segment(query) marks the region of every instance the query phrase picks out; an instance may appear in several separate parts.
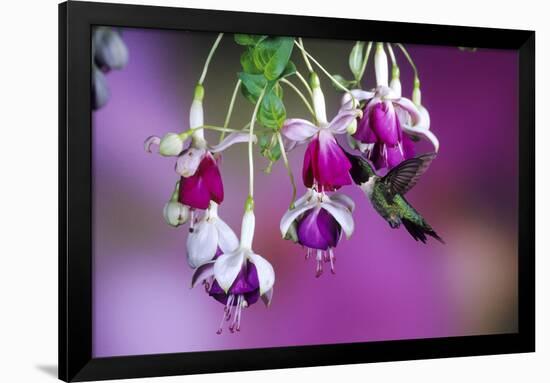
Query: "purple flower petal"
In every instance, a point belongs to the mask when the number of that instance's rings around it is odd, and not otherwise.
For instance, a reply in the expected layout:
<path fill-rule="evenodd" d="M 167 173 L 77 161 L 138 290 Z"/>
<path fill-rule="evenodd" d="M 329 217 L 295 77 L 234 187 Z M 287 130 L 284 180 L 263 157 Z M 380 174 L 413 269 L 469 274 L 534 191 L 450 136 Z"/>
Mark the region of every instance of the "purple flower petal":
<path fill-rule="evenodd" d="M 304 156 L 304 160 L 302 172 L 303 182 L 306 187 L 311 188 L 314 182 L 314 162 L 318 156 L 319 145 L 319 141 L 316 136 L 308 145 L 305 152 Z"/>
<path fill-rule="evenodd" d="M 415 155 L 415 148 L 413 140 L 406 134 L 403 134 L 402 145 L 404 156 L 405 159 L 409 159 L 414 157 Z"/>
<path fill-rule="evenodd" d="M 203 177 L 204 178 L 211 195 L 212 200 L 219 204 L 223 201 L 224 195 L 223 185 L 217 162 L 209 152 L 203 161 L 206 162 Z"/>
<path fill-rule="evenodd" d="M 387 161 L 388 169 L 390 169 L 400 164 L 405 158 L 401 148 L 397 145 L 392 147 L 387 147 L 386 154 L 387 152 Z"/>
<path fill-rule="evenodd" d="M 315 249 L 326 250 L 330 247 L 335 247 L 340 239 L 341 232 L 341 228 L 337 221 L 325 210 L 321 208 L 315 209 L 305 213 L 298 223 L 297 233 L 298 235 L 299 243 L 309 248 Z"/>
<path fill-rule="evenodd" d="M 351 164 L 343 151 L 330 131 L 324 129 L 318 133 L 318 146 L 317 157 L 313 162 L 313 172 L 316 179 L 321 190 L 330 191 L 337 189 L 342 186 L 351 184 L 352 182 L 349 172 L 351 168 Z"/>
<path fill-rule="evenodd" d="M 210 153 L 207 153 L 202 160 L 197 170 L 193 176 L 189 177 L 181 177 L 180 186 L 180 197 L 179 202 L 194 208 L 201 209 L 207 209 L 211 200 L 219 204 L 223 201 L 224 196 L 222 179 L 216 162 Z"/>
<path fill-rule="evenodd" d="M 379 140 L 371 127 L 370 122 L 369 116 L 367 112 L 366 112 L 360 120 L 356 131 L 353 135 L 353 138 L 363 143 L 368 143 L 366 144 L 375 143 Z"/>
<path fill-rule="evenodd" d="M 221 303 L 226 304 L 229 294 L 239 295 L 242 294 L 249 305 L 253 304 L 259 299 L 259 282 L 256 267 L 251 262 L 247 261 L 237 276 L 237 277 L 230 288 L 227 295 L 220 286 L 217 281 L 214 281 L 209 291 L 209 295 L 211 296 Z M 234 300 L 233 306 L 237 304 L 237 300 Z"/>
<path fill-rule="evenodd" d="M 385 149 L 385 145 L 378 143 L 376 143 L 372 149 L 368 153 L 367 157 L 371 162 L 375 168 L 377 170 L 387 167 Z"/>
<path fill-rule="evenodd" d="M 401 129 L 399 121 L 392 103 L 389 100 L 384 102 L 380 102 L 373 106 L 369 113 L 370 127 L 372 128 L 379 140 L 389 146 L 394 146 L 398 144 L 399 140 L 399 136 Z"/>

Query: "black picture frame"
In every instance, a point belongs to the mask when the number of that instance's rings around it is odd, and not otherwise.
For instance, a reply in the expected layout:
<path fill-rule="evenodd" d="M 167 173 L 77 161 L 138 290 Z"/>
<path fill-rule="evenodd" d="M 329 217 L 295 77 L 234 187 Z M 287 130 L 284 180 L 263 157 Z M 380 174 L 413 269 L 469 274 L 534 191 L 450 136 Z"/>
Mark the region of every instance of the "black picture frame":
<path fill-rule="evenodd" d="M 282 368 L 481 355 L 531 352 L 535 350 L 535 118 L 535 31 L 528 31 L 375 21 L 204 10 L 151 6 L 141 6 L 70 1 L 59 4 L 59 378 L 66 381 L 79 381 Z M 91 29 L 92 25 L 103 25 L 181 30 L 249 33 L 354 40 L 364 40 L 509 49 L 519 50 L 519 183 L 518 332 L 513 334 L 488 335 L 309 346 L 166 354 L 101 358 L 92 358 L 92 252 L 91 99 L 90 84 L 91 62 Z"/>

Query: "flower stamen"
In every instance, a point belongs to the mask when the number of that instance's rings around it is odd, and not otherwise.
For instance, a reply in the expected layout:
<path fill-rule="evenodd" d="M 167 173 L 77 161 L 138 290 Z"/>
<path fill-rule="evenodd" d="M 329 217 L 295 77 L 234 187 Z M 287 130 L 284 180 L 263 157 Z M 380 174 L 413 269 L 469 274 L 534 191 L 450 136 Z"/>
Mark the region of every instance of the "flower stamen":
<path fill-rule="evenodd" d="M 317 250 L 316 261 L 316 276 L 317 278 L 321 276 L 323 272 L 323 251 L 321 250 Z"/>

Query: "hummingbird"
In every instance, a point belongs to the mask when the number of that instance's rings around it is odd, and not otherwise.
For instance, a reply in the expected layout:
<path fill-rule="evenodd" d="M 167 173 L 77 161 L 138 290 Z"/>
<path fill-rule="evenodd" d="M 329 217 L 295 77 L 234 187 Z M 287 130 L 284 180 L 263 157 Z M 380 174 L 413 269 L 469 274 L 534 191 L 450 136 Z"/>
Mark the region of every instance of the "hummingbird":
<path fill-rule="evenodd" d="M 384 176 L 377 175 L 374 169 L 368 161 L 362 157 L 346 153 L 352 165 L 350 174 L 355 183 L 363 190 L 378 214 L 388 222 L 391 228 L 396 229 L 403 225 L 412 237 L 417 241 L 426 243 L 428 235 L 444 244 L 442 239 L 409 202 L 405 199 L 404 195 L 415 186 L 422 175 L 427 169 L 432 161 L 436 157 L 435 153 L 424 154 L 404 161 L 392 169 Z"/>

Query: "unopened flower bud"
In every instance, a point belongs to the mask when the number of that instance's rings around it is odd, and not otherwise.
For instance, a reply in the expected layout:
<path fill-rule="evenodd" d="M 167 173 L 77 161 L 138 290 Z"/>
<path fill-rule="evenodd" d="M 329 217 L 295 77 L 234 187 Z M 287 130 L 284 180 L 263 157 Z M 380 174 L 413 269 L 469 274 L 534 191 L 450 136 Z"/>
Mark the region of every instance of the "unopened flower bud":
<path fill-rule="evenodd" d="M 375 74 L 377 86 L 388 86 L 388 63 L 387 56 L 385 52 L 383 43 L 376 43 L 376 49 L 374 57 Z"/>
<path fill-rule="evenodd" d="M 415 105 L 420 106 L 421 104 L 421 99 L 420 82 L 418 78 L 415 78 L 414 81 L 414 85 L 412 95 L 412 100 Z"/>
<path fill-rule="evenodd" d="M 163 212 L 164 219 L 170 226 L 176 227 L 185 223 L 186 223 L 189 218 L 190 214 L 190 210 L 188 206 L 186 206 L 179 202 L 170 200 L 164 207 Z"/>
<path fill-rule="evenodd" d="M 353 135 L 357 130 L 357 119 L 354 119 L 347 127 L 346 129 L 348 134 L 351 135 Z"/>
<path fill-rule="evenodd" d="M 396 97 L 400 98 L 402 94 L 402 89 L 400 79 L 400 71 L 399 69 L 395 64 L 392 68 L 392 77 L 389 85 L 393 92 L 395 93 Z"/>
<path fill-rule="evenodd" d="M 183 140 L 178 134 L 174 133 L 168 133 L 161 139 L 159 149 L 159 153 L 164 156 L 178 156 L 183 150 Z"/>
<path fill-rule="evenodd" d="M 312 94 L 313 106 L 315 113 L 317 121 L 321 124 L 326 124 L 328 123 L 327 119 L 326 112 L 325 100 L 324 95 L 321 89 L 319 79 L 316 73 L 312 72 L 310 76 L 310 83 L 312 90 Z"/>

